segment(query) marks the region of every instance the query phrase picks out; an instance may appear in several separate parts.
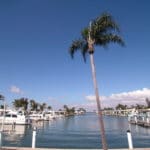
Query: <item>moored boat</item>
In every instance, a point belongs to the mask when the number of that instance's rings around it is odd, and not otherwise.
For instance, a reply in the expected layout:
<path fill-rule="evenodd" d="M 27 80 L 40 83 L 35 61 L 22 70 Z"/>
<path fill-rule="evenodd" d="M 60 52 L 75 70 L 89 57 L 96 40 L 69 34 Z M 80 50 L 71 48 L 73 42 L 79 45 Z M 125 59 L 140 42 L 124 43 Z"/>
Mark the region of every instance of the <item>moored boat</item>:
<path fill-rule="evenodd" d="M 21 111 L 17 112 L 18 111 L 11 111 L 7 112 L 4 116 L 0 116 L 0 124 L 15 124 L 22 125 L 26 125 L 31 123 L 30 119 Z"/>

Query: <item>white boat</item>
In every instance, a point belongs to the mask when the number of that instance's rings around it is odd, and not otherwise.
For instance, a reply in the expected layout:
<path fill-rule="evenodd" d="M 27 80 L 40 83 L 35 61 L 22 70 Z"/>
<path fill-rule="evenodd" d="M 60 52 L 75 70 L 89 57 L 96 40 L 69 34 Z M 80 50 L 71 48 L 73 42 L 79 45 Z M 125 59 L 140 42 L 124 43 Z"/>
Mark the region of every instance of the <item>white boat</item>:
<path fill-rule="evenodd" d="M 19 111 L 20 112 L 14 111 L 10 111 L 6 113 L 5 116 L 0 116 L 0 124 L 13 124 L 24 125 L 32 123 L 31 122 L 29 118 L 25 116 L 25 114 L 23 112 Z"/>
<path fill-rule="evenodd" d="M 40 112 L 32 111 L 34 112 L 30 112 L 32 113 L 28 115 L 29 117 L 32 121 L 37 121 L 35 122 L 40 121 L 48 121 L 52 120 L 56 118 L 63 117 L 64 115 L 63 116 L 64 112 L 62 111 L 46 111 Z"/>
<path fill-rule="evenodd" d="M 54 111 L 55 117 L 56 118 L 61 118 L 65 116 L 65 112 L 63 111 Z"/>
<path fill-rule="evenodd" d="M 41 121 L 48 120 L 48 119 L 47 115 L 46 117 L 44 113 L 33 112 L 27 116 L 31 119 L 29 120 L 36 121 Z"/>
<path fill-rule="evenodd" d="M 44 112 L 45 116 L 45 118 L 46 116 L 48 120 L 52 120 L 56 118 L 56 116 L 55 111 L 50 111 L 52 110 Z"/>

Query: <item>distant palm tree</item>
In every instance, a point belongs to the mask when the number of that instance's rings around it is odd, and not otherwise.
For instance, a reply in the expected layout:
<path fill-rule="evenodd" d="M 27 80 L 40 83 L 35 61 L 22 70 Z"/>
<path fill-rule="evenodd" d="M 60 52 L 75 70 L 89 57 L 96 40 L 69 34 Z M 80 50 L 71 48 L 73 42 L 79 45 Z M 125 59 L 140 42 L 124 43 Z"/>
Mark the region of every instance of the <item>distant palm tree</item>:
<path fill-rule="evenodd" d="M 6 109 L 4 107 L 5 103 L 5 101 L 4 103 L 5 97 L 4 96 L 0 94 L 0 100 L 3 101 L 3 105 L 0 106 L 1 109 Z"/>
<path fill-rule="evenodd" d="M 47 108 L 48 110 L 52 110 L 52 106 L 48 106 Z"/>
<path fill-rule="evenodd" d="M 34 100 L 30 100 L 30 110 L 35 111 L 33 110 L 37 111 L 38 107 L 38 103 Z"/>
<path fill-rule="evenodd" d="M 23 107 L 22 104 L 22 103 L 19 99 L 15 99 L 12 103 L 13 103 L 13 106 L 17 109 L 18 109 L 22 107 Z"/>
<path fill-rule="evenodd" d="M 118 26 L 110 14 L 105 13 L 93 20 L 89 27 L 84 28 L 81 32 L 81 38 L 77 40 L 74 40 L 71 45 L 69 50 L 72 57 L 73 59 L 74 54 L 77 50 L 81 50 L 81 52 L 85 61 L 86 61 L 86 54 L 89 54 L 90 56 L 90 60 L 91 64 L 92 74 L 94 86 L 96 99 L 100 125 L 101 133 L 102 145 L 104 150 L 108 150 L 107 145 L 105 134 L 103 119 L 101 105 L 98 89 L 98 85 L 97 84 L 95 66 L 94 61 L 94 57 L 93 55 L 95 51 L 94 46 L 101 46 L 105 47 L 110 43 L 112 42 L 117 43 L 121 45 L 124 45 L 124 43 L 122 39 L 118 34 L 119 32 L 119 28 Z"/>
<path fill-rule="evenodd" d="M 28 103 L 29 103 L 27 98 L 19 98 L 21 99 L 16 99 L 12 102 L 15 108 L 20 109 L 18 108 L 23 108 L 25 112 L 26 110 L 27 112 L 28 107 Z"/>
<path fill-rule="evenodd" d="M 39 107 L 41 112 L 44 111 L 47 105 L 46 103 L 41 103 L 43 104 L 39 104 Z"/>
<path fill-rule="evenodd" d="M 42 103 L 43 108 L 43 112 L 47 107 L 47 104 L 46 103 Z"/>
<path fill-rule="evenodd" d="M 0 94 L 0 100 L 4 100 L 6 98 L 4 96 Z"/>

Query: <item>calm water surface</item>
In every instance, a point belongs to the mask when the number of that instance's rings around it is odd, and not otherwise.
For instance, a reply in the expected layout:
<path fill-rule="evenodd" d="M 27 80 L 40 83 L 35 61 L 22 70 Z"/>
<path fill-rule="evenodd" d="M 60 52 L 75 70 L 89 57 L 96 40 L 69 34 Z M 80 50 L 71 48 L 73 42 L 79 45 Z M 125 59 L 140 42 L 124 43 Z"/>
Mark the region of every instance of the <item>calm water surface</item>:
<path fill-rule="evenodd" d="M 86 114 L 86 115 L 70 117 L 66 118 L 60 118 L 53 121 L 47 122 L 40 122 L 36 124 L 37 128 L 37 140 L 36 147 L 53 148 L 101 148 L 100 134 L 98 121 L 97 116 L 98 115 L 90 114 Z M 150 128 L 144 128 L 139 126 L 133 125 L 129 125 L 126 117 L 115 117 L 106 116 L 104 119 L 106 133 L 108 145 L 109 148 L 124 148 L 128 147 L 127 138 L 126 133 L 127 129 L 131 129 L 133 140 L 134 147 L 150 147 Z M 11 131 L 10 132 L 6 132 L 3 136 L 3 146 L 15 146 L 22 147 L 20 146 L 27 147 L 31 147 L 32 135 L 32 126 L 16 126 L 15 132 Z M 7 126 L 5 126 L 6 130 Z"/>

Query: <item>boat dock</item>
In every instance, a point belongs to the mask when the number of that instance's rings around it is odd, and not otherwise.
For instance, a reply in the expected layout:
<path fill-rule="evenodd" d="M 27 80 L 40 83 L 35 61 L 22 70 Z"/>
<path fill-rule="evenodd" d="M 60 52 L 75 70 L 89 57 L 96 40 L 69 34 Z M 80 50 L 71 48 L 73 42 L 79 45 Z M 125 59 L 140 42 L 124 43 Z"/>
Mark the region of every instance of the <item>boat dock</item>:
<path fill-rule="evenodd" d="M 145 127 L 150 127 L 150 116 L 148 115 L 138 114 L 140 115 L 136 115 L 130 116 L 128 117 L 128 121 L 132 124 L 133 124 Z"/>
<path fill-rule="evenodd" d="M 145 127 L 150 127 L 150 109 L 141 109 L 137 110 L 131 109 L 127 109 L 125 110 L 105 110 L 103 111 L 103 115 L 114 116 L 124 116 L 128 117 L 128 119 L 129 123 Z"/>
<path fill-rule="evenodd" d="M 58 148 L 60 149 L 54 148 L 35 148 L 35 149 L 27 147 L 2 147 L 4 148 L 0 148 L 0 150 L 103 150 L 101 149 L 72 149 L 66 148 L 68 149 L 64 149 Z M 150 150 L 150 148 L 135 148 L 133 149 L 132 150 L 149 150 Z M 127 148 L 121 148 L 119 149 L 107 149 L 110 150 L 131 150 Z"/>

